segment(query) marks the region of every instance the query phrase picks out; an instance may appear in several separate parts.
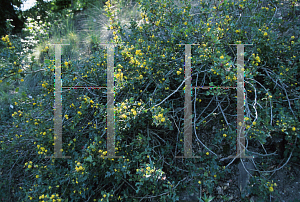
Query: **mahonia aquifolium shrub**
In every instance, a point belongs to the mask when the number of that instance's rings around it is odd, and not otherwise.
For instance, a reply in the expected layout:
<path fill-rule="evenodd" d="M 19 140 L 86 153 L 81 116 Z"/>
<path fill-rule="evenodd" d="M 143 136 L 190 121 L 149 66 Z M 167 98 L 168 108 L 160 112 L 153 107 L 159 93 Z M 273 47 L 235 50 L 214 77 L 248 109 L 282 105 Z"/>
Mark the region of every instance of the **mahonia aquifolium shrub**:
<path fill-rule="evenodd" d="M 253 104 L 255 98 L 263 105 L 262 98 L 276 98 L 280 101 L 286 98 L 286 91 L 281 88 L 274 88 L 275 84 L 270 77 L 260 78 L 264 71 L 273 71 L 276 78 L 299 90 L 298 84 L 294 81 L 299 73 L 299 56 L 293 54 L 299 50 L 299 35 L 281 36 L 279 25 L 283 21 L 275 17 L 269 25 L 270 19 L 274 14 L 276 1 L 266 1 L 262 7 L 260 1 L 224 1 L 218 5 L 212 5 L 203 1 L 193 8 L 189 1 L 138 1 L 140 16 L 126 28 L 114 17 L 119 11 L 107 1 L 105 8 L 106 15 L 111 21 L 108 27 L 114 34 L 112 42 L 125 44 L 115 47 L 115 67 L 115 141 L 116 155 L 124 158 L 105 159 L 97 157 L 107 155 L 106 134 L 106 89 L 83 91 L 76 89 L 64 92 L 62 105 L 63 135 L 62 154 L 72 158 L 60 159 L 48 159 L 44 157 L 54 154 L 54 128 L 53 123 L 55 58 L 45 59 L 43 68 L 46 79 L 41 82 L 42 90 L 41 96 L 32 98 L 24 97 L 15 101 L 14 105 L 16 110 L 12 115 L 13 127 L 2 136 L 1 145 L 1 171 L 4 176 L 1 186 L 2 190 L 1 196 L 22 201 L 140 201 L 143 197 L 150 202 L 151 197 L 159 201 L 178 201 L 178 192 L 188 187 L 199 191 L 199 183 L 207 193 L 214 194 L 216 184 L 227 176 L 231 170 L 222 166 L 219 156 L 223 153 L 212 145 L 219 145 L 229 144 L 233 155 L 236 149 L 236 119 L 232 116 L 225 121 L 222 112 L 214 116 L 209 115 L 214 108 L 210 107 L 202 113 L 203 106 L 207 106 L 211 101 L 212 97 L 218 95 L 220 100 L 225 100 L 226 96 L 232 98 L 226 113 L 236 115 L 235 91 L 228 89 L 209 90 L 205 93 L 193 90 L 192 101 L 196 108 L 197 119 L 194 129 L 200 138 L 200 127 L 210 132 L 210 143 L 206 142 L 211 150 L 203 149 L 201 145 L 192 151 L 194 156 L 201 156 L 201 159 L 174 159 L 184 154 L 184 84 L 178 89 L 184 79 L 185 59 L 185 46 L 176 44 L 201 44 L 192 47 L 192 86 L 200 85 L 236 86 L 237 77 L 236 58 L 236 49 L 227 44 L 253 44 L 253 46 L 245 46 L 245 84 L 248 102 Z M 107 50 L 103 48 L 82 60 L 62 61 L 64 86 L 106 86 Z M 274 125 L 267 125 L 268 131 L 278 131 L 287 132 L 287 139 L 290 144 L 298 137 L 297 121 L 285 102 L 277 102 L 273 110 Z M 267 137 L 265 126 L 271 120 L 264 109 L 256 113 L 248 110 L 245 124 L 248 139 L 265 142 Z M 24 77 L 11 59 L 14 54 L 11 50 L 14 44 L 9 41 L 9 36 L 3 36 L 1 57 L 8 57 L 12 68 L 1 69 L 1 79 L 11 73 L 23 78 Z M 277 193 L 276 184 L 256 177 L 251 182 L 259 185 L 252 188 L 252 193 L 265 200 L 270 192 Z M 233 13 L 243 13 L 250 15 L 249 10 L 253 11 L 250 18 L 241 18 Z M 294 113 L 299 115 L 299 102 L 295 101 Z M 212 129 L 212 118 L 218 130 L 211 134 Z M 10 179 L 14 181 L 9 188 L 4 188 Z M 10 168 L 17 173 L 8 175 Z M 259 80 L 266 89 L 253 80 Z M 226 128 L 226 121 L 232 124 Z M 175 93 L 163 102 L 171 93 Z M 201 16 L 195 13 L 206 13 Z M 20 154 L 25 156 L 19 159 Z"/>

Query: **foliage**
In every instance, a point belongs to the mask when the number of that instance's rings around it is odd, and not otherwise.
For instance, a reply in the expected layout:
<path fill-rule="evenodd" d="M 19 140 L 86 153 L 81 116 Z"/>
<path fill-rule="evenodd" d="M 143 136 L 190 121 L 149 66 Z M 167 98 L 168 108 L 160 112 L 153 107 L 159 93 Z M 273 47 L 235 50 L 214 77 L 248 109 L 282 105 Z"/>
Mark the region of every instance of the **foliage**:
<path fill-rule="evenodd" d="M 87 90 L 76 89 L 63 91 L 63 147 L 63 156 L 71 156 L 71 158 L 51 159 L 44 157 L 53 155 L 54 134 L 53 129 L 54 83 L 55 60 L 53 46 L 46 46 L 47 38 L 55 26 L 59 30 L 63 26 L 66 31 L 53 34 L 54 41 L 64 37 L 70 41 L 76 42 L 72 21 L 67 25 L 64 20 L 58 19 L 68 13 L 71 20 L 73 12 L 66 9 L 59 13 L 50 13 L 54 26 L 51 30 L 43 20 L 34 25 L 27 25 L 27 34 L 35 40 L 41 40 L 42 52 L 47 52 L 41 65 L 29 60 L 34 69 L 19 71 L 23 58 L 16 54 L 22 51 L 21 43 L 11 43 L 10 36 L 3 36 L 1 43 L 1 60 L 0 79 L 9 85 L 13 80 L 34 78 L 24 75 L 39 71 L 40 95 L 27 96 L 30 83 L 15 98 L 6 101 L 14 107 L 11 119 L 5 118 L 13 124 L 1 136 L 1 158 L 0 168 L 3 179 L 0 193 L 6 201 L 12 200 L 17 201 L 135 201 L 156 199 L 160 201 L 178 201 L 178 192 L 185 189 L 189 182 L 201 182 L 208 195 L 214 195 L 214 186 L 232 171 L 220 161 L 222 150 L 218 147 L 229 143 L 231 156 L 235 154 L 236 136 L 236 120 L 233 116 L 236 112 L 236 105 L 234 101 L 226 105 L 222 103 L 225 99 L 234 100 L 235 92 L 229 89 L 210 89 L 205 92 L 194 90 L 192 95 L 194 119 L 193 138 L 198 144 L 192 154 L 202 158 L 188 159 L 177 159 L 173 157 L 183 155 L 184 123 L 184 72 L 184 46 L 179 44 L 202 44 L 192 47 L 192 86 L 207 85 L 226 86 L 236 86 L 236 50 L 227 44 L 254 44 L 245 48 L 245 76 L 246 100 L 245 107 L 246 137 L 247 141 L 256 141 L 263 144 L 272 133 L 285 132 L 287 141 L 294 144 L 296 152 L 299 135 L 299 101 L 295 99 L 293 107 L 290 106 L 291 99 L 299 94 L 299 87 L 295 81 L 299 73 L 299 57 L 293 53 L 299 52 L 299 33 L 295 30 L 287 35 L 283 34 L 297 18 L 275 18 L 274 13 L 280 5 L 278 1 L 224 1 L 218 5 L 211 5 L 203 1 L 193 8 L 190 1 L 168 1 L 139 0 L 139 16 L 127 27 L 115 18 L 124 5 L 106 2 L 105 10 L 110 22 L 108 28 L 113 34 L 113 43 L 125 43 L 115 48 L 115 139 L 116 155 L 123 158 L 98 158 L 107 155 L 106 134 L 106 108 L 107 98 L 105 89 Z M 94 51 L 87 57 L 73 58 L 76 54 L 66 47 L 64 54 L 72 55 L 72 57 L 62 57 L 63 86 L 106 86 L 107 51 L 104 47 Z M 264 202 L 276 188 L 267 183 L 268 179 L 261 177 L 252 179 L 252 184 L 258 184 L 248 191 Z M 265 98 L 273 105 L 263 108 L 265 102 Z M 206 134 L 200 131 L 200 126 L 213 134 Z M 43 35 L 36 29 L 38 25 L 45 31 Z M 199 190 L 193 184 L 188 191 Z M 203 148 L 199 143 L 199 138 L 207 146 Z M 99 42 L 94 38 L 93 44 L 100 47 Z M 215 108 L 219 109 L 219 113 L 213 113 Z M 262 169 L 262 165 L 257 165 L 257 169 Z M 287 20 L 290 24 L 283 25 Z M 203 112 L 203 106 L 208 106 Z M 293 10 L 293 4 L 289 8 Z"/>
<path fill-rule="evenodd" d="M 21 3 L 22 5 L 22 0 L 3 0 L 1 1 L 0 14 L 1 12 L 0 21 L 0 36 L 8 34 L 16 34 L 20 32 L 24 25 L 24 24 L 22 16 L 22 12 L 20 10 L 16 10 L 15 7 L 20 7 Z M 13 28 L 10 33 L 6 28 L 6 22 L 8 19 L 12 21 Z"/>

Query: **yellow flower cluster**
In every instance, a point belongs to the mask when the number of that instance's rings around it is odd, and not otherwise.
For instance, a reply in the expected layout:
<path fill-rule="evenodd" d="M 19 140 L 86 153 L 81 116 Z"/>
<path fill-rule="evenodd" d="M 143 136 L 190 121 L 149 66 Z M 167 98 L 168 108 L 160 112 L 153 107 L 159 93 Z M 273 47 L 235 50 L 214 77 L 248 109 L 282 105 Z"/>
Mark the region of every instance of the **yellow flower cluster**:
<path fill-rule="evenodd" d="M 42 52 L 46 52 L 50 49 L 49 48 L 47 45 L 43 50 L 42 48 Z"/>
<path fill-rule="evenodd" d="M 253 58 L 256 60 L 256 62 L 255 61 L 252 61 L 252 64 L 255 64 L 257 67 L 259 62 L 260 63 L 261 62 L 260 57 L 258 55 L 256 57 L 254 53 L 252 54 Z M 256 64 L 255 63 L 256 63 Z"/>
<path fill-rule="evenodd" d="M 45 154 L 47 153 L 47 150 L 43 147 L 42 147 L 39 145 L 37 145 L 37 148 L 42 151 L 38 151 L 38 154 L 42 154 L 40 155 Z M 47 132 L 44 132 L 44 136 L 46 133 Z M 42 132 L 41 131 L 41 133 L 42 133 Z"/>
<path fill-rule="evenodd" d="M 29 161 L 29 165 L 28 162 L 26 162 L 24 167 L 28 165 L 29 170 L 31 167 L 32 169 L 32 161 Z"/>
<path fill-rule="evenodd" d="M 4 37 L 2 37 L 2 41 L 7 42 L 11 42 L 9 40 L 9 36 L 7 35 Z"/>
<path fill-rule="evenodd" d="M 136 50 L 136 53 L 134 54 L 142 56 L 144 54 L 140 51 L 142 50 Z"/>
<path fill-rule="evenodd" d="M 159 180 L 160 178 L 161 180 L 161 176 L 165 173 L 160 169 L 157 170 L 155 167 L 151 169 L 150 165 L 148 164 L 146 164 L 146 168 L 136 169 L 137 174 L 138 173 L 141 173 L 144 179 L 145 177 L 147 178 L 151 176 L 152 175 L 157 175 Z"/>
<path fill-rule="evenodd" d="M 277 186 L 277 185 L 275 182 L 274 184 L 269 182 L 267 182 L 267 186 L 269 187 L 269 191 L 272 192 L 274 191 L 273 186 Z M 272 180 L 272 182 L 273 182 L 273 181 Z"/>
<path fill-rule="evenodd" d="M 17 112 L 15 112 L 12 114 L 12 118 L 13 117 L 18 114 Z M 22 116 L 22 113 L 24 113 L 19 110 L 18 112 L 19 112 L 19 116 Z"/>
<path fill-rule="evenodd" d="M 158 114 L 151 117 L 154 118 L 154 121 L 157 126 L 161 121 L 161 123 L 166 121 L 166 119 L 163 115 L 164 109 L 163 110 L 160 106 L 156 109 L 154 109 L 154 107 L 151 109 L 152 113 L 156 114 Z"/>
<path fill-rule="evenodd" d="M 89 101 L 90 104 L 94 104 L 94 101 L 87 96 L 85 94 L 83 99 L 85 103 L 88 103 Z M 74 106 L 74 104 L 72 103 L 73 108 Z M 79 114 L 81 115 L 81 111 Z M 93 105 L 90 106 L 93 107 Z M 70 106 L 71 108 L 71 105 Z"/>
<path fill-rule="evenodd" d="M 42 86 L 43 88 L 47 88 L 45 87 L 49 84 L 47 83 L 43 83 Z"/>
<path fill-rule="evenodd" d="M 125 119 L 127 118 L 127 115 L 133 114 L 131 115 L 135 116 L 137 115 L 136 106 L 132 106 L 134 107 L 128 112 L 125 112 L 127 111 L 125 110 L 130 108 L 130 106 L 127 107 L 125 103 L 121 103 L 120 107 L 119 105 L 119 110 L 116 106 L 115 109 L 117 113 L 121 113 L 123 114 L 118 117 Z M 143 103 L 139 102 L 137 104 L 138 106 L 142 106 L 140 105 Z"/>
<path fill-rule="evenodd" d="M 53 194 L 50 196 L 47 195 L 49 194 L 45 195 L 44 194 L 38 197 L 40 198 L 38 199 L 43 200 L 41 202 L 49 201 L 47 200 L 49 199 L 53 202 L 61 202 L 62 200 L 63 199 L 59 198 L 59 194 Z"/>
<path fill-rule="evenodd" d="M 9 39 L 9 37 L 7 34 L 6 36 L 1 38 L 4 43 L 5 41 L 7 45 L 10 46 L 9 49 L 13 49 L 16 47 L 12 46 L 12 44 Z"/>
<path fill-rule="evenodd" d="M 266 9 L 267 12 L 269 9 L 268 7 L 263 7 L 260 9 L 264 10 L 262 9 Z"/>
<path fill-rule="evenodd" d="M 77 163 L 77 167 L 76 165 L 75 170 L 78 172 L 86 170 L 84 169 L 86 168 L 82 167 L 81 163 L 76 161 Z"/>
<path fill-rule="evenodd" d="M 97 151 L 100 153 L 101 153 L 101 157 L 104 157 L 107 153 L 107 151 L 102 152 L 104 151 L 102 150 Z M 116 149 L 117 149 L 117 148 L 116 147 Z"/>
<path fill-rule="evenodd" d="M 122 74 L 121 69 L 118 69 L 119 74 L 118 72 L 115 76 L 117 79 L 117 80 L 122 81 L 123 79 L 123 72 Z"/>

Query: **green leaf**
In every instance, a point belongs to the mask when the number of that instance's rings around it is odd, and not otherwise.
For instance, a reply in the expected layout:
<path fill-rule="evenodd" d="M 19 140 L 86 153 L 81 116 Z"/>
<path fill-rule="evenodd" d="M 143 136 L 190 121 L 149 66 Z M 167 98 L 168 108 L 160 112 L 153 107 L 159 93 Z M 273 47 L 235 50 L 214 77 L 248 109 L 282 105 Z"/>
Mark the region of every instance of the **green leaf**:
<path fill-rule="evenodd" d="M 92 162 L 92 156 L 88 156 L 90 157 L 86 158 L 86 161 Z"/>

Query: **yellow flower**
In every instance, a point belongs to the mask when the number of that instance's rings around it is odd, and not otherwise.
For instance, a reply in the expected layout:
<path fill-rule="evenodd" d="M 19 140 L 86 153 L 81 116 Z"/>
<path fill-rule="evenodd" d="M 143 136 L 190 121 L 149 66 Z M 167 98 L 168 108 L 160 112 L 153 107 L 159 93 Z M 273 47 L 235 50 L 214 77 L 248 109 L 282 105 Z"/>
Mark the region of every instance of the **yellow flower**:
<path fill-rule="evenodd" d="M 201 181 L 198 181 L 199 184 L 201 184 Z"/>
<path fill-rule="evenodd" d="M 32 168 L 32 166 L 30 165 L 28 165 L 28 168 Z"/>
<path fill-rule="evenodd" d="M 80 116 L 82 114 L 79 110 L 78 113 Z"/>
<path fill-rule="evenodd" d="M 223 137 L 226 137 L 228 135 L 224 134 L 223 133 Z"/>
<path fill-rule="evenodd" d="M 135 110 L 133 113 L 133 115 L 136 115 L 137 114 Z"/>
<path fill-rule="evenodd" d="M 68 62 L 63 63 L 65 64 L 66 67 L 68 64 Z"/>
<path fill-rule="evenodd" d="M 20 69 L 19 68 L 18 73 L 22 72 L 22 69 Z"/>
<path fill-rule="evenodd" d="M 68 115 L 65 115 L 65 118 L 68 119 Z"/>
<path fill-rule="evenodd" d="M 272 192 L 274 191 L 273 187 L 269 187 L 269 191 Z"/>
<path fill-rule="evenodd" d="M 209 155 L 209 152 L 206 152 L 206 155 Z"/>
<path fill-rule="evenodd" d="M 181 72 L 179 71 L 177 71 L 178 76 Z"/>
<path fill-rule="evenodd" d="M 214 175 L 214 177 L 217 177 L 217 175 Z"/>
<path fill-rule="evenodd" d="M 294 39 L 296 37 L 292 36 L 291 35 L 291 39 Z"/>
<path fill-rule="evenodd" d="M 36 103 L 33 103 L 33 105 L 36 105 Z"/>
<path fill-rule="evenodd" d="M 241 31 L 237 30 L 236 29 L 236 33 L 239 33 Z"/>
<path fill-rule="evenodd" d="M 106 195 L 106 194 L 104 194 L 103 196 L 105 199 Z"/>
<path fill-rule="evenodd" d="M 19 81 L 23 82 L 25 80 L 22 79 Z"/>
<path fill-rule="evenodd" d="M 256 122 L 253 122 L 253 125 L 256 125 Z"/>
<path fill-rule="evenodd" d="M 184 25 L 187 25 L 187 22 L 185 22 Z"/>
<path fill-rule="evenodd" d="M 161 121 L 164 122 L 165 120 L 165 118 L 162 118 Z"/>
<path fill-rule="evenodd" d="M 16 65 L 16 62 L 14 62 L 14 65 Z"/>
<path fill-rule="evenodd" d="M 141 104 L 139 101 L 138 105 L 140 106 Z"/>
<path fill-rule="evenodd" d="M 224 56 L 221 56 L 220 59 L 224 59 Z"/>
<path fill-rule="evenodd" d="M 291 129 L 294 131 L 297 129 L 294 127 Z"/>
<path fill-rule="evenodd" d="M 264 34 L 264 36 L 267 36 L 268 35 L 266 31 Z"/>
<path fill-rule="evenodd" d="M 39 175 L 36 175 L 36 178 L 39 178 Z"/>

